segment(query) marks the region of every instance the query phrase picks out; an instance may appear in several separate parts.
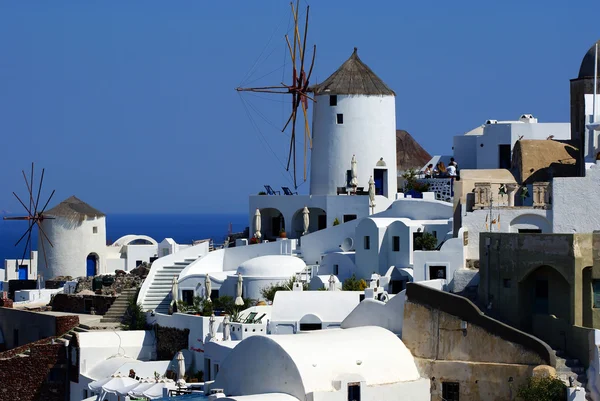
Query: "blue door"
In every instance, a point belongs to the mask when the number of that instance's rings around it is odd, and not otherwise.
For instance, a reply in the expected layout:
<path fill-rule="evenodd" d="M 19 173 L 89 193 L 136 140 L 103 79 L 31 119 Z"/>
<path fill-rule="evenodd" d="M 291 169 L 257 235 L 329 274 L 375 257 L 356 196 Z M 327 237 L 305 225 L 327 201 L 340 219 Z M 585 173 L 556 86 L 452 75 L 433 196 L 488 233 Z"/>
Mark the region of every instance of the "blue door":
<path fill-rule="evenodd" d="M 97 261 L 96 256 L 90 254 L 87 258 L 86 263 L 86 274 L 88 277 L 92 277 L 96 275 L 96 267 Z"/>
<path fill-rule="evenodd" d="M 385 170 L 381 169 L 374 169 L 374 177 L 375 194 L 378 195 L 384 195 L 384 174 Z"/>
<path fill-rule="evenodd" d="M 18 279 L 21 280 L 27 280 L 28 278 L 28 267 L 26 266 L 19 266 L 18 275 Z"/>

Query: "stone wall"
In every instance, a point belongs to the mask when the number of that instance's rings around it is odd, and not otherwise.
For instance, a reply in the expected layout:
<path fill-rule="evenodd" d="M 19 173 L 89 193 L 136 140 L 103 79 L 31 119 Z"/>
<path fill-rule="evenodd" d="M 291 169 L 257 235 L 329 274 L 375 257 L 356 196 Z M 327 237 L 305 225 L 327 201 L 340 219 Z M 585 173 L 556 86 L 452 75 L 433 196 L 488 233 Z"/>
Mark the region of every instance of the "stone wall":
<path fill-rule="evenodd" d="M 71 330 L 79 325 L 79 317 L 75 315 L 69 316 L 56 316 L 56 328 L 55 330 L 56 336 L 60 336 Z"/>
<path fill-rule="evenodd" d="M 52 310 L 56 311 L 76 313 L 90 313 L 90 307 L 93 307 L 96 315 L 104 315 L 116 299 L 116 297 L 100 295 L 56 294 L 53 299 L 52 304 Z"/>
<path fill-rule="evenodd" d="M 0 401 L 35 401 L 39 400 L 50 401 L 62 401 L 68 398 L 68 380 L 66 368 L 68 364 L 66 349 L 63 343 L 51 344 L 53 339 L 49 338 L 23 347 L 16 350 L 0 353 L 0 397 Z M 29 350 L 29 356 L 18 356 L 16 355 Z"/>
<path fill-rule="evenodd" d="M 513 399 L 518 388 L 526 382 L 534 367 L 541 364 L 555 366 L 556 360 L 549 346 L 536 338 L 486 316 L 471 302 L 465 298 L 430 288 L 414 283 L 408 283 L 406 292 L 407 300 L 405 306 L 402 340 L 414 356 L 421 375 L 431 378 L 432 400 L 442 400 L 442 389 L 445 382 L 459 383 L 460 401 L 480 400 L 493 401 Z"/>
<path fill-rule="evenodd" d="M 38 313 L 16 309 L 0 308 L 0 328 L 2 331 L 7 349 L 14 348 L 18 346 L 31 343 L 39 340 L 57 335 L 57 330 L 65 330 L 76 322 L 69 316 L 60 318 L 54 315 L 46 313 Z"/>

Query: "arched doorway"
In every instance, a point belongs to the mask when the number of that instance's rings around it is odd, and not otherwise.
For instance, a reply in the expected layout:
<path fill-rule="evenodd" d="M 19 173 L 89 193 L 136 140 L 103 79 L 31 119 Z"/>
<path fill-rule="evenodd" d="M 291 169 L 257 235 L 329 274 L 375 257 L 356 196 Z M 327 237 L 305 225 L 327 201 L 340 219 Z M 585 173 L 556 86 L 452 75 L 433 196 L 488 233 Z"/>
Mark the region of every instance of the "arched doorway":
<path fill-rule="evenodd" d="M 286 229 L 285 224 L 285 220 L 282 213 L 278 209 L 274 208 L 266 208 L 260 209 L 261 217 L 261 231 L 262 239 L 273 241 L 279 236 L 280 231 Z"/>
<path fill-rule="evenodd" d="M 98 274 L 98 255 L 94 253 L 91 253 L 87 256 L 86 261 L 86 276 L 88 277 L 92 277 Z"/>
<path fill-rule="evenodd" d="M 592 266 L 588 266 L 583 269 L 582 274 L 582 289 L 581 293 L 582 297 L 582 322 L 583 326 L 588 327 L 593 327 L 593 298 L 592 275 Z"/>
<path fill-rule="evenodd" d="M 309 207 L 309 233 L 318 231 L 327 228 L 327 216 L 325 210 L 319 208 Z M 293 216 L 292 221 L 292 230 L 291 234 L 293 238 L 297 238 L 301 237 L 304 230 L 304 216 L 303 214 L 304 208 L 303 208 L 296 211 Z"/>
<path fill-rule="evenodd" d="M 567 280 L 555 268 L 545 265 L 534 269 L 519 282 L 519 319 L 524 329 L 531 330 L 533 315 L 553 315 L 569 324 L 572 320 L 571 312 L 572 308 L 572 303 L 570 299 L 570 293 L 571 289 Z"/>

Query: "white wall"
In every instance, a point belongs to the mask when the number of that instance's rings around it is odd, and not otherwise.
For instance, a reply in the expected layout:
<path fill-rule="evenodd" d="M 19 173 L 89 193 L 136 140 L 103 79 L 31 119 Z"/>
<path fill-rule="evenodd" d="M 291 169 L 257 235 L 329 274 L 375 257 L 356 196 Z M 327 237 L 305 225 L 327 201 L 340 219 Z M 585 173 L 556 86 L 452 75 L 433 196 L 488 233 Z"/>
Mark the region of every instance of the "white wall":
<path fill-rule="evenodd" d="M 500 224 L 490 225 L 489 220 L 489 210 L 475 210 L 471 212 L 466 212 L 466 206 L 462 204 L 462 226 L 468 230 L 468 243 L 466 251 L 466 259 L 479 259 L 479 236 L 481 232 L 489 232 L 491 226 L 492 232 L 518 232 L 518 227 L 525 222 L 532 227 L 534 222 L 538 223 L 542 233 L 550 233 L 544 230 L 552 226 L 550 222 L 552 214 L 556 212 L 557 203 L 553 202 L 553 210 L 548 210 L 528 208 L 506 208 L 496 209 L 492 212 L 494 217 L 500 216 Z M 488 227 L 486 230 L 486 217 L 488 217 Z M 517 226 L 511 227 L 513 220 Z"/>
<path fill-rule="evenodd" d="M 168 315 L 157 313 L 152 317 L 150 313 L 146 313 L 148 324 L 157 324 L 164 327 L 170 327 L 180 329 L 189 329 L 188 344 L 188 349 L 193 353 L 193 366 L 196 371 L 204 371 L 204 358 L 205 344 L 208 340 L 207 336 L 210 334 L 209 325 L 209 317 L 191 315 L 176 313 L 172 315 Z M 224 317 L 216 316 L 215 321 L 217 337 L 222 338 L 222 322 Z"/>
<path fill-rule="evenodd" d="M 597 164 L 586 170 L 586 177 L 553 178 L 552 187 L 552 197 L 553 203 L 551 212 L 552 218 L 553 233 L 589 233 L 595 230 L 600 230 L 600 214 L 593 205 L 597 205 L 600 194 L 600 164 Z"/>
<path fill-rule="evenodd" d="M 158 256 L 158 245 L 126 245 L 126 253 L 127 259 L 126 266 L 126 270 L 130 271 L 136 268 L 139 262 L 143 262 L 150 263 L 150 258 Z"/>
<path fill-rule="evenodd" d="M 285 228 L 288 238 L 299 238 L 298 227 L 303 228 L 298 219 L 302 219 L 303 207 L 323 209 L 326 213 L 326 228 L 332 227 L 335 219 L 342 223 L 344 215 L 355 215 L 359 218 L 370 215 L 369 199 L 368 195 L 354 196 L 343 195 L 321 196 L 308 195 L 280 196 L 254 195 L 249 197 L 249 220 L 250 234 L 253 235 L 255 231 L 255 214 L 257 207 L 261 212 L 262 234 L 269 233 L 271 224 L 269 216 L 265 213 L 265 209 L 275 209 L 283 215 Z M 376 196 L 374 212 L 377 213 L 384 210 L 391 204 L 392 200 L 381 196 Z M 317 219 L 314 212 L 308 216 L 310 220 L 309 229 L 310 234 L 317 231 Z M 298 224 L 293 224 L 295 219 Z"/>
<path fill-rule="evenodd" d="M 342 251 L 338 252 L 327 253 L 323 258 L 318 271 L 319 275 L 329 275 L 334 274 L 342 282 L 351 276 L 356 271 L 355 256 L 355 252 L 345 252 Z M 336 275 L 335 268 L 337 264 L 337 273 Z"/>
<path fill-rule="evenodd" d="M 429 266 L 446 266 L 446 279 L 451 287 L 453 283 L 454 273 L 458 270 L 465 267 L 466 253 L 466 246 L 464 246 L 464 233 L 468 230 L 464 227 L 460 229 L 457 237 L 449 239 L 444 243 L 439 251 L 414 251 L 414 255 L 413 272 L 414 282 L 418 282 L 437 279 L 437 277 L 429 277 Z"/>
<path fill-rule="evenodd" d="M 14 302 L 42 302 L 46 303 L 50 302 L 51 296 L 63 292 L 62 288 L 58 289 L 45 289 L 25 290 L 15 291 L 15 295 Z"/>
<path fill-rule="evenodd" d="M 52 243 L 52 247 L 48 246 L 47 241 L 43 240 L 49 267 L 45 265 L 44 257 L 38 261 L 39 271 L 43 271 L 44 279 L 49 279 L 59 276 L 68 276 L 75 277 L 86 276 L 86 258 L 93 253 L 98 256 L 97 269 L 97 274 L 106 274 L 106 226 L 105 217 L 93 217 L 80 222 L 60 217 L 53 219 L 46 219 L 41 222 L 44 231 Z M 43 236 L 38 237 L 38 249 L 42 249 L 41 243 Z"/>
<path fill-rule="evenodd" d="M 18 280 L 19 278 L 18 266 L 23 265 L 27 266 L 27 280 L 37 280 L 38 264 L 38 251 L 32 251 L 30 255 L 30 259 L 5 259 L 4 264 L 4 269 L 0 269 L 0 281 Z"/>
<path fill-rule="evenodd" d="M 484 125 L 482 135 L 465 135 L 454 137 L 454 155 L 461 169 L 494 169 L 499 168 L 499 150 L 498 145 L 503 144 L 510 144 L 512 150 L 517 140 L 521 137 L 524 139 L 545 139 L 553 134 L 555 140 L 566 140 L 570 139 L 570 123 L 545 123 L 513 121 L 505 121 L 494 124 L 488 124 Z"/>
<path fill-rule="evenodd" d="M 337 106 L 329 106 L 329 95 L 317 96 L 313 111 L 313 146 L 311 161 L 310 194 L 315 195 L 335 195 L 338 187 L 346 186 L 346 171 L 351 168 L 352 155 L 356 154 L 359 186 L 368 188 L 368 182 L 378 161 L 382 156 L 388 168 L 388 178 L 387 183 L 390 199 L 397 193 L 395 96 L 337 96 Z M 337 113 L 343 114 L 343 124 L 336 124 Z"/>

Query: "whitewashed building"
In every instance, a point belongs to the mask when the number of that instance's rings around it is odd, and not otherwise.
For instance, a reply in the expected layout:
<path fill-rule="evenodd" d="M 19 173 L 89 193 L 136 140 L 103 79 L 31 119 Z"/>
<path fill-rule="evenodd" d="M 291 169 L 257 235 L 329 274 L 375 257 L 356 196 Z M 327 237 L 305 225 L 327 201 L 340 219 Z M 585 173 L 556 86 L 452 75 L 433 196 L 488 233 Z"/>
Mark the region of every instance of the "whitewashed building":
<path fill-rule="evenodd" d="M 313 146 L 310 169 L 310 190 L 308 195 L 249 196 L 250 227 L 254 229 L 254 216 L 257 209 L 261 212 L 262 235 L 264 239 L 275 239 L 283 227 L 288 238 L 299 238 L 303 232 L 303 210 L 306 205 L 310 212 L 309 233 L 331 227 L 336 219 L 341 223 L 346 222 L 385 210 L 396 197 L 397 185 L 395 93 L 358 57 L 356 48 L 350 58 L 326 80 L 313 88 L 316 99 L 313 111 L 313 129 L 312 134 Z M 354 155 L 356 159 L 357 192 L 362 195 L 351 196 L 351 162 Z M 367 193 L 371 176 L 375 184 L 376 199 L 374 210 L 370 206 Z"/>
<path fill-rule="evenodd" d="M 537 119 L 530 114 L 522 114 L 518 120 L 510 121 L 487 120 L 484 124 L 462 135 L 453 137 L 453 154 L 461 169 L 507 169 L 511 168 L 512 151 L 518 139 L 535 139 L 544 140 L 548 138 L 559 140 L 571 140 L 571 127 L 569 123 L 539 123 Z"/>
<path fill-rule="evenodd" d="M 325 400 L 358 399 L 367 401 L 410 400 L 430 400 L 430 381 L 420 376 L 411 353 L 397 336 L 388 330 L 378 327 L 361 327 L 357 328 L 317 331 L 301 335 L 257 336 L 246 339 L 236 346 L 221 364 L 216 381 L 211 387 L 222 389 L 228 400 L 245 399 L 239 396 L 253 396 L 257 399 L 291 400 Z M 269 360 L 264 364 L 256 364 L 261 360 Z"/>

